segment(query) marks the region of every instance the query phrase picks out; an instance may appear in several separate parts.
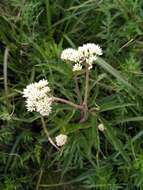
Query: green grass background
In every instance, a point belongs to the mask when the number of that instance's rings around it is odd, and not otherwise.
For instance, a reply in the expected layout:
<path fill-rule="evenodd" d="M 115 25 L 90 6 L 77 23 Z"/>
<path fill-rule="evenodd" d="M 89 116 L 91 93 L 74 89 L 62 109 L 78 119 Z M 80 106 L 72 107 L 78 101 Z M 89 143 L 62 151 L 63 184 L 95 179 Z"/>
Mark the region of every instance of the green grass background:
<path fill-rule="evenodd" d="M 121 189 L 128 190 L 143 189 L 143 85 L 143 0 L 1 0 L 0 3 L 0 190 L 7 190 L 82 190 L 86 189 L 115 190 Z M 101 45 L 104 53 L 102 57 L 105 61 L 101 59 L 94 67 L 91 75 L 92 83 L 90 97 L 88 101 L 92 105 L 98 105 L 100 109 L 94 117 L 89 117 L 88 121 L 82 124 L 76 122 L 79 115 L 77 111 L 66 105 L 55 105 L 53 112 L 45 121 L 52 138 L 61 132 L 65 132 L 69 137 L 68 142 L 60 152 L 56 151 L 48 142 L 46 137 L 42 130 L 40 116 L 34 113 L 30 113 L 26 111 L 24 100 L 22 97 L 21 92 L 25 86 L 31 82 L 39 80 L 43 78 L 48 79 L 54 94 L 78 103 L 74 88 L 73 75 L 70 67 L 59 59 L 62 49 L 69 47 L 76 47 L 88 42 L 92 42 Z M 84 92 L 83 76 L 78 76 L 82 95 Z M 107 129 L 103 132 L 98 131 L 97 127 L 102 121 Z"/>

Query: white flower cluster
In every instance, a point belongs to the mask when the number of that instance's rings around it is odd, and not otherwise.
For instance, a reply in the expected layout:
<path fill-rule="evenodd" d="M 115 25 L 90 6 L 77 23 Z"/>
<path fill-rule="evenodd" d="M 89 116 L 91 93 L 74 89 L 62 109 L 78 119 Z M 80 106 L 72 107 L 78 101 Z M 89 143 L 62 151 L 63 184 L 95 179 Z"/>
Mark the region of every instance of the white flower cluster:
<path fill-rule="evenodd" d="M 61 134 L 59 135 L 55 137 L 57 138 L 55 138 L 57 146 L 63 146 L 67 141 L 67 135 Z"/>
<path fill-rule="evenodd" d="M 87 43 L 82 46 L 78 47 L 78 49 L 76 50 L 72 48 L 68 48 L 64 50 L 63 51 L 61 55 L 61 59 L 65 61 L 70 61 L 75 63 L 75 65 L 73 65 L 73 71 L 78 71 L 82 70 L 82 64 L 88 64 L 88 69 L 90 70 L 92 68 L 93 62 L 98 58 L 96 57 L 102 55 L 102 50 L 100 46 L 93 43 Z"/>
<path fill-rule="evenodd" d="M 65 61 L 78 62 L 79 60 L 79 58 L 78 51 L 72 48 L 68 48 L 64 50 L 61 55 L 61 59 Z"/>
<path fill-rule="evenodd" d="M 73 67 L 73 71 L 78 71 L 82 70 L 82 65 L 80 63 L 76 63 Z"/>
<path fill-rule="evenodd" d="M 51 112 L 52 96 L 49 96 L 50 88 L 49 89 L 47 80 L 44 80 L 44 79 L 34 83 L 28 85 L 23 91 L 23 97 L 27 98 L 26 99 L 26 104 L 27 110 L 31 112 L 34 111 L 38 112 L 43 116 L 48 116 L 50 113 Z"/>

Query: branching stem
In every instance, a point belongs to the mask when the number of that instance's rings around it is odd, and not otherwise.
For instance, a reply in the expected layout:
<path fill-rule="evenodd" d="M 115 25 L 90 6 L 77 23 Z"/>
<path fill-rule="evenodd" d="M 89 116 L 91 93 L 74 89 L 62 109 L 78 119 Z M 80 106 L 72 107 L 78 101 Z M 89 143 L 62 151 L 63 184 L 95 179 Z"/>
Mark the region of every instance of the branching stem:
<path fill-rule="evenodd" d="M 87 63 L 86 66 L 86 71 L 85 84 L 85 89 L 84 102 L 83 104 L 87 107 L 88 94 L 89 88 L 89 71 Z"/>
<path fill-rule="evenodd" d="M 82 104 L 82 97 L 80 91 L 78 82 L 77 75 L 75 75 L 74 78 L 75 84 L 75 88 L 77 96 L 78 99 L 80 104 Z"/>
<path fill-rule="evenodd" d="M 79 109 L 82 110 L 85 108 L 81 105 L 79 105 L 72 102 L 68 100 L 56 97 L 53 97 L 53 101 L 58 102 L 64 103 L 69 105 L 75 108 L 75 109 Z"/>
<path fill-rule="evenodd" d="M 58 150 L 59 150 L 59 149 L 53 141 L 50 136 L 47 128 L 43 117 L 41 117 L 42 126 L 45 134 L 46 134 L 47 137 L 49 142 Z"/>
<path fill-rule="evenodd" d="M 84 111 L 83 116 L 80 121 L 81 122 L 83 122 L 87 120 L 88 114 L 88 100 L 89 86 L 89 71 L 87 63 L 86 64 L 86 70 L 85 83 L 85 87 L 84 102 L 83 101 Z"/>

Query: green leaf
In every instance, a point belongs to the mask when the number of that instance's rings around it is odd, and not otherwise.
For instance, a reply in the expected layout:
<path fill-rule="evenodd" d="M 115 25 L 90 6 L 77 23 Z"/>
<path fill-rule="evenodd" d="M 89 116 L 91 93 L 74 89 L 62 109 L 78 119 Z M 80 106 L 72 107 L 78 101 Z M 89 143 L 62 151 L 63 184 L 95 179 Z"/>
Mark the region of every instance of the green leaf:
<path fill-rule="evenodd" d="M 106 103 L 102 105 L 100 105 L 100 109 L 99 112 L 102 112 L 112 110 L 126 107 L 135 106 L 136 104 L 127 103 L 123 104 L 117 104 L 110 102 L 108 103 Z"/>
<path fill-rule="evenodd" d="M 88 122 L 86 123 L 72 124 L 67 124 L 66 128 L 67 134 L 69 134 L 77 131 L 82 129 L 86 129 L 91 127 L 91 124 Z"/>
<path fill-rule="evenodd" d="M 108 141 L 114 146 L 115 150 L 119 151 L 122 156 L 127 163 L 130 163 L 130 160 L 128 155 L 124 149 L 124 147 L 122 143 L 119 139 L 119 138 L 116 134 L 113 127 L 111 129 L 111 127 L 105 120 L 103 121 L 102 122 L 106 128 L 106 131 L 105 129 L 104 134 Z"/>
<path fill-rule="evenodd" d="M 116 125 L 130 122 L 138 122 L 143 121 L 143 116 L 136 116 L 138 117 L 133 117 L 121 118 L 117 120 L 113 121 L 112 120 L 112 125 Z"/>
<path fill-rule="evenodd" d="M 101 58 L 98 58 L 96 61 L 96 63 L 112 75 L 116 78 L 123 84 L 128 88 L 137 93 L 140 95 L 142 94 L 137 90 L 139 89 L 137 89 L 133 86 L 120 75 L 119 71 L 118 71 L 115 69 L 109 64 Z"/>

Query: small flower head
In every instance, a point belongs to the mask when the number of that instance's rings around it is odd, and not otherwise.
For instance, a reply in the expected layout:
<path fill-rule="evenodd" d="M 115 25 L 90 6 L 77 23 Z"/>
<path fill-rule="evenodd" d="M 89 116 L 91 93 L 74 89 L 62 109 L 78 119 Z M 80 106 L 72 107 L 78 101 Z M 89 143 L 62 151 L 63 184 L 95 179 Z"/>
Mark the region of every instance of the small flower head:
<path fill-rule="evenodd" d="M 67 135 L 61 134 L 59 135 L 55 137 L 57 138 L 55 138 L 57 146 L 63 146 L 67 141 Z"/>
<path fill-rule="evenodd" d="M 105 129 L 104 125 L 102 123 L 98 125 L 98 129 L 103 132 Z"/>
<path fill-rule="evenodd" d="M 102 50 L 99 45 L 97 45 L 93 43 L 86 43 L 88 44 L 84 44 L 84 45 L 79 47 L 78 50 L 81 56 L 85 57 L 86 58 L 87 58 L 98 55 L 102 55 Z"/>
<path fill-rule="evenodd" d="M 102 50 L 99 45 L 97 45 L 93 43 L 87 43 L 82 46 L 78 47 L 78 49 L 76 50 L 72 48 L 68 48 L 63 51 L 61 55 L 61 59 L 65 61 L 68 61 L 76 63 L 77 64 L 73 65 L 73 71 L 79 71 L 83 69 L 82 65 L 88 64 L 88 68 L 89 70 L 92 69 L 94 61 L 96 60 L 98 56 L 102 55 Z"/>
<path fill-rule="evenodd" d="M 49 94 L 50 92 L 50 87 L 49 89 L 47 80 L 44 80 L 44 79 L 34 83 L 27 85 L 27 86 L 23 91 L 23 97 L 27 98 L 26 99 L 26 106 L 27 110 L 31 112 L 34 111 L 38 112 L 43 116 L 48 116 L 50 114 L 51 110 L 52 98 Z"/>
<path fill-rule="evenodd" d="M 89 71 L 92 67 L 93 62 L 97 59 L 97 56 L 102 55 L 102 50 L 99 45 L 97 45 L 93 43 L 86 43 L 88 44 L 84 44 L 84 45 L 79 47 L 78 50 L 80 57 L 81 60 L 85 60 L 83 61 L 86 62 L 89 66 Z"/>
<path fill-rule="evenodd" d="M 78 71 L 82 70 L 82 65 L 80 63 L 76 63 L 73 67 L 73 71 Z"/>
<path fill-rule="evenodd" d="M 79 57 L 78 56 L 78 51 L 72 48 L 68 48 L 64 50 L 63 51 L 61 55 L 61 59 L 65 61 L 78 62 Z"/>

